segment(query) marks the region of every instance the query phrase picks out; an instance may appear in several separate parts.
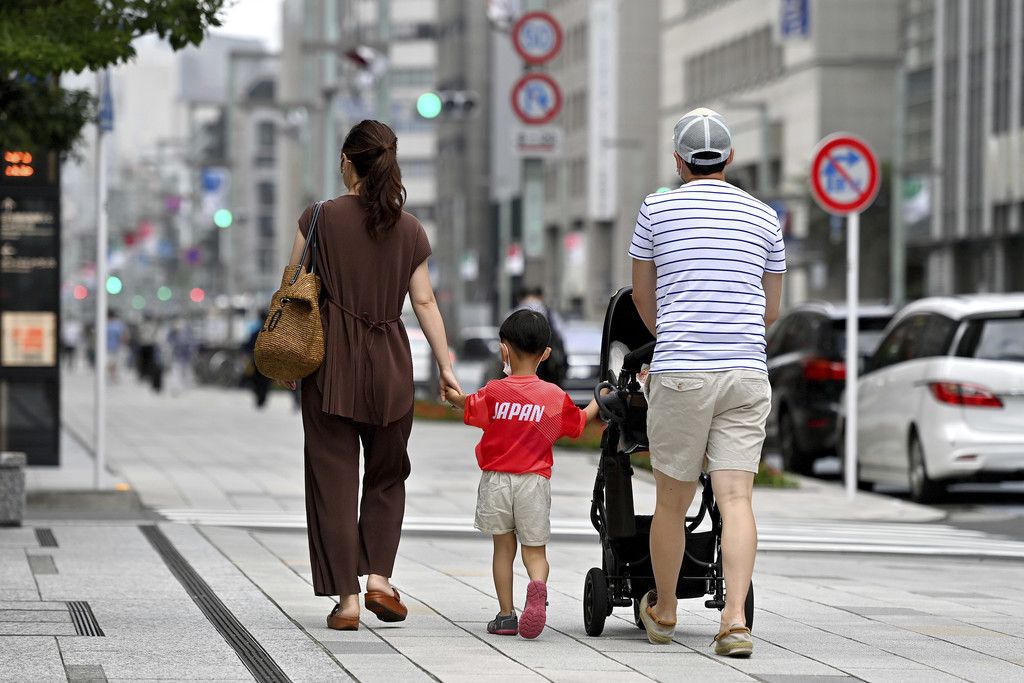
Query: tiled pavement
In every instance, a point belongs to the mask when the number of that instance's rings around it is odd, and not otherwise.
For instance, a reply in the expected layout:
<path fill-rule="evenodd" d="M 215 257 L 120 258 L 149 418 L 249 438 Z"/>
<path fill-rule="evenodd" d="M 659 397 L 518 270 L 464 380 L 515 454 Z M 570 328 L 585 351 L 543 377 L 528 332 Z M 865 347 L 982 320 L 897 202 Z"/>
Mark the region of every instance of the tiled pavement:
<path fill-rule="evenodd" d="M 332 632 L 322 625 L 331 601 L 311 595 L 305 534 L 297 529 L 274 530 L 162 523 L 158 527 L 277 664 L 292 680 L 499 680 L 511 679 L 613 681 L 646 680 L 785 681 L 864 679 L 873 681 L 1016 680 L 1024 679 L 1023 599 L 1019 590 L 1020 562 L 989 559 L 779 552 L 761 553 L 756 577 L 756 656 L 746 661 L 723 660 L 710 653 L 717 615 L 695 600 L 683 601 L 677 642 L 667 648 L 652 648 L 632 623 L 631 609 L 618 609 L 599 639 L 583 634 L 581 597 L 584 573 L 600 559 L 596 545 L 587 539 L 553 542 L 549 628 L 538 641 L 486 636 L 483 627 L 495 611 L 489 568 L 489 542 L 476 536 L 415 533 L 404 538 L 394 580 L 410 604 L 411 618 L 400 626 L 382 625 L 370 615 L 358 633 Z M 84 680 L 100 673 L 108 680 L 253 678 L 144 538 L 136 519 L 96 522 L 70 520 L 37 522 L 53 530 L 58 547 L 42 547 L 32 528 L 0 530 L 0 635 L 0 662 L 0 680 Z M 267 413 L 255 414 L 242 394 L 196 391 L 176 401 L 124 384 L 112 391 L 110 463 L 150 506 L 287 512 L 301 510 L 301 434 L 286 397 L 276 397 Z M 422 518 L 465 515 L 473 494 L 472 430 L 455 425 L 416 424 L 409 513 Z M 815 485 L 779 496 L 758 490 L 761 516 L 797 525 L 801 512 L 839 520 L 893 520 L 935 519 L 929 510 L 866 496 L 850 507 L 832 485 Z M 554 516 L 577 521 L 588 510 L 594 463 L 585 455 L 560 455 L 554 481 Z M 90 425 L 84 377 L 67 382 L 66 418 L 77 432 Z M 65 601 L 87 601 L 104 636 L 76 635 Z M 649 484 L 637 482 L 638 509 L 650 505 Z M 33 487 L 44 484 L 47 476 L 33 476 Z"/>

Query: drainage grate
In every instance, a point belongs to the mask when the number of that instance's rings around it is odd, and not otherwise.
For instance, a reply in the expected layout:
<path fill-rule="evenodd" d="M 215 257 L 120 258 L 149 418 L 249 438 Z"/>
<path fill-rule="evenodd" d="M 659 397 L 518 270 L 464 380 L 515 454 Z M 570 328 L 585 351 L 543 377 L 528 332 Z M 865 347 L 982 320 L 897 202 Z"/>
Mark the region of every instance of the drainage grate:
<path fill-rule="evenodd" d="M 105 635 L 98 623 L 87 601 L 67 601 L 67 606 L 77 633 L 82 636 L 103 636 Z"/>
<path fill-rule="evenodd" d="M 147 525 L 139 528 L 193 600 L 229 645 L 233 648 L 240 659 L 257 681 L 272 683 L 290 683 L 290 679 L 254 637 L 219 599 L 210 587 L 180 553 L 157 526 Z"/>
<path fill-rule="evenodd" d="M 40 547 L 58 547 L 57 541 L 51 529 L 47 528 L 35 528 L 35 536 Z"/>

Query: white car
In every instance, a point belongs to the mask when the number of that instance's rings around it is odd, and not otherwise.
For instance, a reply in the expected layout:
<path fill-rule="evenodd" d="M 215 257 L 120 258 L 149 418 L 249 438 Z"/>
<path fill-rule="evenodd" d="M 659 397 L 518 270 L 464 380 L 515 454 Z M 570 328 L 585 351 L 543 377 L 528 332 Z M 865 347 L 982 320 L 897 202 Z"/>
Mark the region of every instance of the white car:
<path fill-rule="evenodd" d="M 1024 479 L 1024 294 L 1001 294 L 924 298 L 905 307 L 891 321 L 875 354 L 868 362 L 858 386 L 858 483 L 868 488 L 875 483 L 909 484 L 912 499 L 923 502 L 942 496 L 948 484 L 963 481 Z"/>

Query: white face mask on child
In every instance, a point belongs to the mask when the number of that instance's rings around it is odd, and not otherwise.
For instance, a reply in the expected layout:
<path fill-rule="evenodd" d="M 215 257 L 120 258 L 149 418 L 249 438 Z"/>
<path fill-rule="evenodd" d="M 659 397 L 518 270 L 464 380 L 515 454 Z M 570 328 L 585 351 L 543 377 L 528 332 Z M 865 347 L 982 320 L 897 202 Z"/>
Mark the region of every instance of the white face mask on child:
<path fill-rule="evenodd" d="M 502 348 L 504 352 L 503 357 L 503 372 L 506 376 L 510 376 L 512 373 L 512 369 L 509 360 L 509 350 L 505 344 L 501 344 L 501 348 Z"/>

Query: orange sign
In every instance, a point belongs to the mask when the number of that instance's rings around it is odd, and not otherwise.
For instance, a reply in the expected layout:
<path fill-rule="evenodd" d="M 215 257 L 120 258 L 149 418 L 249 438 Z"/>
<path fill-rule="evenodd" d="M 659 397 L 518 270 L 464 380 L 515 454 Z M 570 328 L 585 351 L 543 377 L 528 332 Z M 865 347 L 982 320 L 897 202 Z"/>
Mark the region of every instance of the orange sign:
<path fill-rule="evenodd" d="M 10 177 L 29 177 L 35 175 L 35 169 L 33 165 L 33 157 L 31 153 L 26 151 L 5 151 L 3 154 L 3 161 L 5 162 L 4 175 Z"/>
<path fill-rule="evenodd" d="M 2 332 L 2 365 L 9 367 L 20 366 L 52 366 L 56 364 L 56 315 L 51 312 L 14 312 L 6 311 L 0 318 L 0 328 Z"/>

